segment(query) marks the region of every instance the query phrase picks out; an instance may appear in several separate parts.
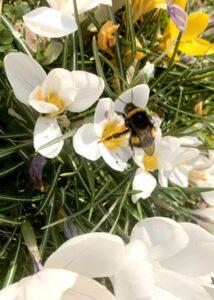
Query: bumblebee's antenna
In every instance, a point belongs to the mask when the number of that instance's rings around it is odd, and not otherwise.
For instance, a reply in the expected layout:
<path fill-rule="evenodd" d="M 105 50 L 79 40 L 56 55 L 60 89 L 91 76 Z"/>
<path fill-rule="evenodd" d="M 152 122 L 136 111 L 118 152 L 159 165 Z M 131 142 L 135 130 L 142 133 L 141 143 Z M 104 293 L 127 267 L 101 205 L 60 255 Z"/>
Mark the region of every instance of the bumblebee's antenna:
<path fill-rule="evenodd" d="M 131 93 L 131 103 L 132 103 L 134 98 L 133 95 L 133 89 L 130 89 Z M 116 98 L 119 99 L 122 103 L 127 104 L 127 103 L 118 97 Z"/>
<path fill-rule="evenodd" d="M 122 103 L 127 104 L 127 103 L 123 101 L 123 100 L 118 97 L 116 98 L 122 102 Z"/>

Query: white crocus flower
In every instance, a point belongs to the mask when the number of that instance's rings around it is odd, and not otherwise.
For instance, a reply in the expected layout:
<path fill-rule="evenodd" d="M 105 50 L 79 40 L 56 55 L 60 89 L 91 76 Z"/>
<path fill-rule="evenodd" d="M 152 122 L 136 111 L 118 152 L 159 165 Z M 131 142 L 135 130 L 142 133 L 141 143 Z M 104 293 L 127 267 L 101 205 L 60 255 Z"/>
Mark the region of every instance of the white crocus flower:
<path fill-rule="evenodd" d="M 51 7 L 39 7 L 28 13 L 23 17 L 25 25 L 33 32 L 39 35 L 50 38 L 56 38 L 65 36 L 77 30 L 77 26 L 74 15 L 74 9 L 73 0 L 46 0 Z M 101 4 L 111 5 L 113 1 L 109 0 L 76 0 L 77 4 L 78 13 L 80 14 L 90 10 Z"/>
<path fill-rule="evenodd" d="M 112 281 L 117 300 L 194 300 L 212 300 L 213 287 L 206 287 L 199 283 L 197 278 L 213 272 L 214 268 L 214 237 L 206 231 L 197 225 L 189 223 L 178 223 L 168 218 L 156 217 L 144 219 L 137 224 L 132 231 L 130 243 L 125 247 L 125 257 L 120 270 L 116 275 L 112 277 Z"/>
<path fill-rule="evenodd" d="M 205 156 L 199 156 L 197 160 L 193 161 L 192 168 L 189 172 L 189 181 L 193 184 L 199 187 L 206 188 L 214 188 L 214 150 L 210 150 L 209 153 L 209 158 Z M 202 192 L 201 195 L 202 197 L 209 205 L 214 207 L 214 191 L 209 191 L 207 192 Z"/>
<path fill-rule="evenodd" d="M 73 112 L 81 112 L 87 109 L 95 103 L 104 90 L 104 83 L 102 79 L 95 75 L 82 71 L 70 71 L 60 68 L 54 69 L 48 74 L 46 74 L 42 67 L 32 58 L 22 53 L 10 53 L 4 58 L 4 63 L 6 74 L 15 94 L 16 98 L 24 104 L 33 108 L 42 115 L 36 121 L 34 132 L 34 146 L 35 150 L 45 157 L 52 158 L 58 155 L 63 146 L 63 141 L 57 142 L 50 146 L 40 149 L 44 145 L 53 140 L 62 136 L 62 133 L 57 121 L 57 117 L 66 110 Z"/>
<path fill-rule="evenodd" d="M 117 236 L 106 233 L 90 233 L 78 236 L 71 239 L 66 242 L 48 258 L 45 264 L 45 268 L 41 271 L 32 276 L 27 277 L 12 285 L 0 291 L 0 300 L 45 300 L 49 299 L 54 300 L 66 300 L 70 299 L 81 300 L 111 300 L 115 299 L 111 293 L 103 286 L 90 278 L 99 277 L 111 276 L 119 270 L 124 253 L 124 242 Z"/>
<path fill-rule="evenodd" d="M 135 154 L 134 159 L 137 164 L 140 168 L 136 172 L 133 182 L 133 189 L 141 191 L 141 192 L 133 195 L 132 198 L 133 202 L 137 202 L 139 198 L 145 199 L 150 196 L 157 184 L 156 178 L 150 173 L 158 169 L 158 180 L 159 184 L 163 187 L 168 187 L 168 180 L 182 187 L 188 186 L 188 174 L 189 166 L 184 165 L 184 162 L 191 160 L 199 154 L 199 150 L 192 148 L 181 147 L 181 140 L 175 137 L 169 136 L 162 137 L 158 136 L 155 141 L 155 151 L 152 157 L 148 155 L 141 149 L 135 147 Z"/>
<path fill-rule="evenodd" d="M 90 160 L 95 161 L 99 159 L 102 156 L 105 161 L 109 166 L 118 171 L 122 171 L 126 168 L 128 159 L 131 157 L 131 152 L 129 146 L 129 133 L 120 135 L 120 133 L 123 133 L 126 128 L 124 124 L 124 118 L 115 112 L 115 103 L 109 98 L 104 98 L 99 101 L 95 111 L 94 123 L 90 123 L 86 124 L 79 128 L 73 139 L 73 143 L 75 151 L 79 154 Z M 112 135 L 119 135 L 112 138 Z"/>

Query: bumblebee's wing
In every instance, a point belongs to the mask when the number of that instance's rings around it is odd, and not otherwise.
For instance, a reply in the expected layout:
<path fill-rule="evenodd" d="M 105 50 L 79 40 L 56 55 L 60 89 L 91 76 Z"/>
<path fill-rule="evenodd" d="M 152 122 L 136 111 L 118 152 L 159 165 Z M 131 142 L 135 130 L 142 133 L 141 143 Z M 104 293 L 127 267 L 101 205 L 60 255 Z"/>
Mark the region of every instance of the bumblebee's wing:
<path fill-rule="evenodd" d="M 154 130 L 153 126 L 148 126 L 145 128 L 141 130 L 140 130 L 134 126 L 133 129 L 131 138 L 130 142 L 132 147 L 142 147 L 145 152 L 150 156 L 151 156 L 154 154 L 155 146 L 154 140 L 155 142 Z"/>

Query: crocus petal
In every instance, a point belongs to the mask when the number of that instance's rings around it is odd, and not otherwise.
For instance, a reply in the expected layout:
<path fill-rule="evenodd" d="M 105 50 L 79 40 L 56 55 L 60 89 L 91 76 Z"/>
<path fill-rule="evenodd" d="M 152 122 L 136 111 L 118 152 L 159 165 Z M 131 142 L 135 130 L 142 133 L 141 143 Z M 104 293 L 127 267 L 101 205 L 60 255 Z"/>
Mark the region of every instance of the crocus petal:
<path fill-rule="evenodd" d="M 68 109 L 72 112 L 81 112 L 89 108 L 90 107 L 98 100 L 104 89 L 104 80 L 99 77 L 93 74 L 87 72 L 81 71 L 75 71 L 71 72 L 71 79 L 74 86 L 76 90 L 76 94 L 74 98 L 74 101 Z"/>
<path fill-rule="evenodd" d="M 123 113 L 124 113 L 124 109 L 126 104 L 131 102 L 137 106 L 143 109 L 146 107 L 148 102 L 150 90 L 148 86 L 149 85 L 143 84 L 139 85 L 138 85 L 128 90 L 119 96 L 115 101 L 115 107 L 116 111 Z"/>
<path fill-rule="evenodd" d="M 185 41 L 181 41 L 179 46 L 179 50 L 182 52 L 187 55 L 199 56 L 204 55 L 212 55 L 214 52 L 214 43 L 211 43 L 204 39 L 200 38 L 193 38 L 189 40 L 184 42 Z"/>
<path fill-rule="evenodd" d="M 184 222 L 180 223 L 188 235 L 189 239 L 189 243 L 188 245 L 189 247 L 190 243 L 194 244 L 207 243 L 211 242 L 214 243 L 214 236 L 209 233 L 205 230 L 199 226 L 195 224 L 188 222 Z"/>
<path fill-rule="evenodd" d="M 62 5 L 62 1 L 60 0 L 45 0 L 48 2 L 49 6 L 57 10 L 61 10 L 60 9 Z"/>
<path fill-rule="evenodd" d="M 175 296 L 164 289 L 163 289 L 156 287 L 155 286 L 154 294 L 151 300 L 181 300 L 181 299 Z"/>
<path fill-rule="evenodd" d="M 125 256 L 124 263 L 121 267 L 120 271 L 113 276 L 112 281 L 114 288 L 116 299 L 121 300 L 129 300 L 150 299 L 153 292 L 154 286 L 154 282 L 152 266 L 147 259 L 147 252 L 143 243 L 139 241 L 133 241 L 126 246 L 125 251 Z"/>
<path fill-rule="evenodd" d="M 91 279 L 83 276 L 78 276 L 76 281 L 73 287 L 64 292 L 63 296 L 64 297 L 59 300 L 69 300 L 73 299 L 78 300 L 101 300 L 99 299 L 106 300 L 115 300 L 115 297 L 103 286 L 94 280 Z"/>
<path fill-rule="evenodd" d="M 173 257 L 169 258 L 161 264 L 166 268 L 181 274 L 194 277 L 198 276 L 202 276 L 207 274 L 213 272 L 214 268 L 214 239 L 213 235 L 209 233 L 205 230 L 199 226 L 194 224 L 188 223 L 183 223 L 181 224 L 189 237 L 189 242 L 187 246 Z"/>
<path fill-rule="evenodd" d="M 183 228 L 182 225 L 171 219 L 162 217 L 154 217 L 150 218 L 147 218 L 137 223 L 134 227 L 131 234 L 131 240 L 138 239 L 142 240 L 148 248 L 148 253 L 152 260 L 163 260 L 167 258 L 171 257 L 184 248 L 187 244 L 189 240 L 187 234 Z"/>
<path fill-rule="evenodd" d="M 25 54 L 20 52 L 16 53 L 11 53 L 5 56 L 4 61 L 4 65 L 7 77 L 14 91 L 16 98 L 24 104 L 29 105 L 28 100 L 30 93 L 46 78 L 46 74 L 42 67 L 37 63 L 37 61 Z"/>
<path fill-rule="evenodd" d="M 209 18 L 208 14 L 204 13 L 199 11 L 200 12 L 196 12 L 189 14 L 187 22 L 187 27 L 185 31 L 185 33 L 183 37 L 184 39 L 187 38 L 194 38 L 198 36 L 202 33 L 204 32 L 208 25 L 209 19 Z"/>
<path fill-rule="evenodd" d="M 94 129 L 94 125 L 91 123 L 83 125 L 79 128 L 74 136 L 73 141 L 73 145 L 75 152 L 84 157 L 90 160 L 94 161 L 100 158 L 101 156 L 98 145 L 99 141 Z"/>
<path fill-rule="evenodd" d="M 137 191 L 141 191 L 140 193 L 134 194 L 132 196 L 132 200 L 135 204 L 140 198 L 144 199 L 148 198 L 152 193 L 155 188 L 157 183 L 156 180 L 153 175 L 139 168 L 136 172 L 133 182 L 132 187 L 132 189 Z"/>
<path fill-rule="evenodd" d="M 80 0 L 82 1 L 77 1 L 77 5 L 78 13 L 81 14 L 90 10 L 96 7 L 101 4 L 110 5 L 112 5 L 112 0 Z M 74 14 L 73 0 L 68 0 L 64 7 L 64 11 L 66 12 L 66 7 L 69 11 L 69 13 Z"/>
<path fill-rule="evenodd" d="M 103 132 L 104 127 L 106 123 L 106 122 L 110 122 L 114 120 L 116 115 L 115 112 L 115 105 L 113 101 L 109 98 L 103 98 L 101 99 L 100 99 L 96 107 L 94 118 L 94 123 L 96 134 L 99 136 L 101 136 Z M 121 121 L 123 120 L 121 116 Z"/>
<path fill-rule="evenodd" d="M 72 104 L 73 103 L 76 93 L 76 89 L 72 80 L 71 72 L 65 69 L 61 68 L 56 68 L 52 70 L 51 70 L 47 76 L 46 77 L 42 85 L 42 93 L 46 94 L 47 93 L 53 93 L 57 95 L 61 100 L 62 101 L 65 108 Z"/>
<path fill-rule="evenodd" d="M 58 110 L 57 106 L 51 103 L 49 103 L 45 101 L 41 101 L 37 99 L 37 93 L 40 89 L 41 88 L 36 88 L 30 95 L 28 101 L 31 107 L 32 107 L 38 112 L 43 114 L 56 113 Z"/>
<path fill-rule="evenodd" d="M 91 233 L 87 234 L 84 234 L 73 238 L 64 243 L 62 246 L 49 257 L 45 264 L 45 268 L 60 268 L 64 269 L 71 270 L 85 276 L 90 277 L 99 277 L 112 276 L 118 269 L 123 259 L 124 251 L 124 244 L 121 238 L 117 236 L 106 233 Z"/>
<path fill-rule="evenodd" d="M 62 148 L 64 143 L 63 141 L 55 142 L 53 145 L 45 147 L 46 148 L 40 149 L 40 148 L 50 142 L 62 136 L 62 134 L 59 126 L 56 119 L 52 119 L 45 117 L 39 117 L 36 122 L 34 130 L 34 149 L 42 155 L 48 158 L 53 158 L 57 156 L 60 152 Z"/>
<path fill-rule="evenodd" d="M 99 146 L 99 150 L 103 158 L 108 165 L 113 169 L 120 172 L 124 171 L 127 166 L 127 162 L 131 155 L 130 151 L 128 147 L 122 147 L 115 150 L 111 150 L 106 147 L 103 143 L 100 143 Z"/>
<path fill-rule="evenodd" d="M 0 291 L 0 297 L 2 300 L 19 300 L 19 298 L 17 299 L 17 296 L 19 288 L 19 283 L 14 283 L 16 284 L 13 284 L 9 286 L 8 287 L 1 290 Z M 23 300 L 25 300 L 24 298 Z"/>
<path fill-rule="evenodd" d="M 74 297 L 77 300 L 97 300 L 99 299 L 112 300 L 115 298 L 111 294 L 106 288 L 95 281 L 91 279 L 84 277 L 72 272 L 64 270 L 56 269 L 45 269 L 32 276 L 27 277 L 23 279 L 19 282 L 1 291 L 0 294 L 2 300 L 35 300 L 39 299 L 41 300 L 45 300 L 49 299 L 54 300 L 70 299 Z M 7 298 L 13 296 L 13 292 L 15 294 L 15 298 Z M 13 290 L 12 296 L 11 294 L 11 290 Z"/>
<path fill-rule="evenodd" d="M 210 207 L 203 209 L 199 209 L 191 210 L 190 212 L 193 219 L 201 226 L 211 233 L 214 234 L 214 207 Z M 213 194 L 213 198 L 214 200 L 214 196 Z"/>
<path fill-rule="evenodd" d="M 188 179 L 188 173 L 189 169 L 188 166 L 184 165 L 179 166 L 175 167 L 168 177 L 171 182 L 179 186 L 180 187 L 184 187 L 182 188 L 188 187 L 189 184 Z"/>
<path fill-rule="evenodd" d="M 172 20 L 177 27 L 177 28 L 183 32 L 185 31 L 187 24 L 187 20 L 188 16 L 186 12 L 180 6 L 173 4 L 167 6 L 167 10 Z"/>
<path fill-rule="evenodd" d="M 202 192 L 201 195 L 204 201 L 209 204 L 209 205 L 214 207 L 214 191 L 209 191 L 211 192 Z M 213 185 L 212 188 L 214 188 Z"/>
<path fill-rule="evenodd" d="M 197 137 L 191 136 L 184 136 L 179 138 L 181 145 L 181 146 L 196 147 L 197 147 L 203 144 Z"/>
<path fill-rule="evenodd" d="M 192 299 L 197 300 L 211 300 L 210 296 L 209 295 L 203 287 L 199 285 L 197 281 L 187 277 L 165 269 L 161 268 L 157 270 L 156 275 L 156 283 L 158 287 L 167 291 L 172 294 L 176 297 L 181 300 L 188 300 Z"/>
<path fill-rule="evenodd" d="M 68 16 L 63 15 L 58 11 L 52 8 L 44 7 L 40 7 L 28 13 L 23 17 L 25 25 L 33 32 L 36 34 L 46 37 L 51 38 L 57 38 L 69 35 L 71 33 L 77 30 L 77 26 L 76 23 L 75 18 L 71 16 L 67 17 Z"/>

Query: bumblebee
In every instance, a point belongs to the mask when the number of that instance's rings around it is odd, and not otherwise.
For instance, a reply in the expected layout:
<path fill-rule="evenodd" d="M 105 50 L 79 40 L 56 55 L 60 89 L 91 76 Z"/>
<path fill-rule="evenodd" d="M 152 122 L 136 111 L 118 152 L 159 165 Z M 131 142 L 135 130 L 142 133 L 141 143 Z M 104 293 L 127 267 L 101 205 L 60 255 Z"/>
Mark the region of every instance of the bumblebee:
<path fill-rule="evenodd" d="M 128 130 L 129 130 L 130 134 L 130 138 L 129 142 L 132 149 L 134 148 L 132 147 L 140 147 L 145 151 L 147 155 L 151 156 L 154 154 L 155 146 L 155 128 L 151 120 L 151 117 L 144 111 L 140 108 L 136 106 L 132 103 L 127 103 L 124 109 L 125 115 L 124 113 L 125 125 Z"/>
<path fill-rule="evenodd" d="M 122 115 L 124 118 L 125 127 L 123 131 L 118 132 L 111 135 L 106 138 L 105 141 L 109 141 L 109 140 L 121 137 L 125 134 L 130 133 L 129 144 L 132 150 L 135 147 L 140 147 L 144 150 L 147 155 L 151 156 L 154 154 L 155 146 L 155 128 L 151 120 L 151 117 L 144 111 L 140 108 L 136 106 L 132 103 L 125 104 L 124 113 Z"/>

